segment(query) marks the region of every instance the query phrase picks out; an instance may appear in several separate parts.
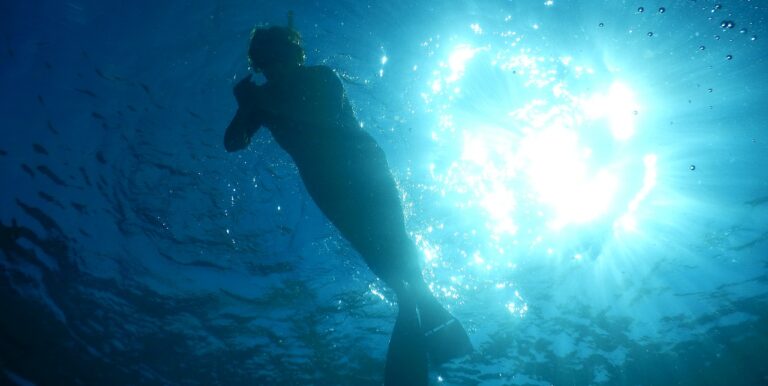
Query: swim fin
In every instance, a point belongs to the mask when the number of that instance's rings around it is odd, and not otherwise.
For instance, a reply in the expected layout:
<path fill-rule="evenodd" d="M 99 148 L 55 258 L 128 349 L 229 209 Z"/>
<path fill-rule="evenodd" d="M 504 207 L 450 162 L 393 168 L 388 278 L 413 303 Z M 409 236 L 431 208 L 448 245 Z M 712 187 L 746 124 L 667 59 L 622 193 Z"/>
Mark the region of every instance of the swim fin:
<path fill-rule="evenodd" d="M 420 327 L 419 318 L 415 303 L 411 302 L 400 304 L 397 318 L 388 349 L 385 370 L 385 386 L 428 386 L 428 367 L 424 341 L 424 336 Z"/>
<path fill-rule="evenodd" d="M 418 308 L 424 340 L 431 364 L 439 365 L 453 359 L 467 355 L 473 351 L 473 347 L 465 330 L 458 320 L 442 307 L 436 299 L 430 293 L 422 296 L 418 304 Z"/>

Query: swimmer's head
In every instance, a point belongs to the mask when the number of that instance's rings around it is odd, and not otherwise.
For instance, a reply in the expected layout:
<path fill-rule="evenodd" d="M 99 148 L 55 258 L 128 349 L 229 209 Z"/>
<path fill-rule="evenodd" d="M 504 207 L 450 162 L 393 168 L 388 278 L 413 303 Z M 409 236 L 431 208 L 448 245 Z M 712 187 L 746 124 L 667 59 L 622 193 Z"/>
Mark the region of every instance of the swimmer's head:
<path fill-rule="evenodd" d="M 252 30 L 248 54 L 249 63 L 252 69 L 256 72 L 263 72 L 265 68 L 269 69 L 299 66 L 303 65 L 305 61 L 305 53 L 301 45 L 301 39 L 300 35 L 296 30 L 292 28 L 292 21 L 289 14 L 289 27 L 269 26 L 258 26 Z"/>

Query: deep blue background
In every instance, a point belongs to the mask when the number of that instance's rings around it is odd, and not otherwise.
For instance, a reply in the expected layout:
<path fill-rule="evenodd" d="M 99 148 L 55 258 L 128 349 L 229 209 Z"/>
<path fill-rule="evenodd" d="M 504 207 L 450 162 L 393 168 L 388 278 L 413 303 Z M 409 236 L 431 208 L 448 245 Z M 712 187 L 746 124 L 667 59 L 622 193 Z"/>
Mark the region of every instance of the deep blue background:
<path fill-rule="evenodd" d="M 249 30 L 259 22 L 282 24 L 289 9 L 295 11 L 310 63 L 331 65 L 339 72 L 360 120 L 381 144 L 404 193 L 409 227 L 420 246 L 440 246 L 442 262 L 425 268 L 441 299 L 468 328 L 478 352 L 431 372 L 431 383 L 459 385 L 703 385 L 768 385 L 768 110 L 767 7 L 762 1 L 697 1 L 655 2 L 595 1 L 401 1 L 217 1 L 205 2 L 5 1 L 0 4 L 0 251 L 0 363 L 2 383 L 52 385 L 240 385 L 380 385 L 385 352 L 396 309 L 391 296 L 309 200 L 292 163 L 262 129 L 247 152 L 226 154 L 222 145 L 223 132 L 236 107 L 230 88 L 248 71 L 245 55 Z M 436 159 L 452 159 L 454 148 L 437 146 L 429 139 L 445 109 L 462 109 L 461 99 L 438 107 L 423 100 L 449 46 L 463 40 L 481 46 L 506 29 L 525 37 L 517 46 L 545 58 L 568 55 L 605 76 L 582 88 L 599 88 L 613 78 L 629 79 L 645 98 L 642 145 L 659 155 L 659 187 L 649 196 L 640 235 L 618 239 L 602 228 L 548 238 L 553 247 L 587 244 L 595 256 L 578 263 L 529 246 L 498 244 L 509 252 L 506 270 L 476 270 L 470 250 L 490 246 L 478 215 L 442 201 L 427 166 Z M 474 100 L 484 106 L 505 101 L 488 92 L 494 81 L 478 77 Z M 511 80 L 508 99 L 524 98 L 528 91 Z M 482 25 L 485 35 L 472 35 L 472 23 Z M 723 20 L 735 21 L 735 29 L 720 28 Z"/>

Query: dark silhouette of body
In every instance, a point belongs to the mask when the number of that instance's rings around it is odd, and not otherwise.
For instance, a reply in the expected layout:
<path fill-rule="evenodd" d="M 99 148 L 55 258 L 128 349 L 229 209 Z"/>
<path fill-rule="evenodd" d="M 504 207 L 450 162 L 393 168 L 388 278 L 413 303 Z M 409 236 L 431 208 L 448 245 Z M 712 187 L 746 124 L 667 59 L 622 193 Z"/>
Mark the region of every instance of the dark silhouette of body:
<path fill-rule="evenodd" d="M 249 55 L 252 68 L 264 74 L 266 82 L 260 86 L 252 82 L 249 75 L 235 86 L 234 91 L 239 107 L 237 113 L 226 131 L 224 144 L 228 152 L 246 148 L 252 135 L 262 126 L 267 127 L 276 141 L 294 159 L 307 190 L 317 205 L 363 258 L 372 271 L 396 292 L 399 311 L 387 354 L 385 385 L 427 385 L 427 359 L 436 364 L 467 354 L 473 349 L 464 329 L 433 297 L 423 280 L 419 265 L 419 252 L 406 232 L 399 194 L 382 150 L 371 136 L 363 130 L 356 118 L 338 77 L 330 68 L 323 66 L 304 66 L 304 54 L 298 33 L 289 26 L 285 27 L 256 28 L 252 34 Z"/>

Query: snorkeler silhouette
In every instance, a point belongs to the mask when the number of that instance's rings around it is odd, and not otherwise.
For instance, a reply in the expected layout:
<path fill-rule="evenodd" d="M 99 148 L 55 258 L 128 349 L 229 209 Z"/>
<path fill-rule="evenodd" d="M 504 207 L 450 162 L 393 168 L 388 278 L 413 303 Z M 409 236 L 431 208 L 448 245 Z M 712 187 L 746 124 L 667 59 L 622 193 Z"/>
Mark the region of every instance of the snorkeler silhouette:
<path fill-rule="evenodd" d="M 360 127 L 338 76 L 327 66 L 304 66 L 305 55 L 298 32 L 292 26 L 292 18 L 290 12 L 288 27 L 258 27 L 252 31 L 248 55 L 252 69 L 263 74 L 267 82 L 258 86 L 247 76 L 234 87 L 234 94 L 239 107 L 225 134 L 224 145 L 228 152 L 240 150 L 248 145 L 253 134 L 262 126 L 268 127 L 275 141 L 294 159 L 307 190 L 320 209 L 363 258 L 372 271 L 396 292 L 399 311 L 388 349 L 384 378 L 386 385 L 426 385 L 428 381 L 427 357 L 435 365 L 467 354 L 473 350 L 468 336 L 459 322 L 438 303 L 423 280 L 419 264 L 419 251 L 405 230 L 403 212 L 397 188 L 382 150 L 371 136 Z"/>

